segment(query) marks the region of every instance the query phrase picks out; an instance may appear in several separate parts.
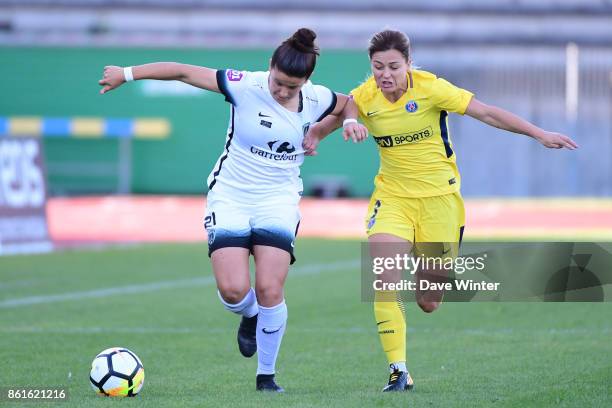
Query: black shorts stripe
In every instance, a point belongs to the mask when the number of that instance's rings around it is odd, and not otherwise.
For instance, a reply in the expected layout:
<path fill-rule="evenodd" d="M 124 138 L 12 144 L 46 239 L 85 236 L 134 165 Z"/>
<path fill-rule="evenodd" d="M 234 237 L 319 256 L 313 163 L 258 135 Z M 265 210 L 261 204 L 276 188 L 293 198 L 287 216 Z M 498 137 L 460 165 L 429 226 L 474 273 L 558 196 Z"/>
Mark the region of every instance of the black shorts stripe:
<path fill-rule="evenodd" d="M 335 93 L 336 92 L 330 91 L 332 95 L 332 100 L 330 104 L 330 105 L 316 121 L 317 122 L 321 121 L 322 120 L 332 112 L 333 112 L 336 106 L 337 102 L 337 97 Z"/>
<path fill-rule="evenodd" d="M 250 236 L 227 236 L 225 237 L 218 237 L 213 240 L 212 244 L 209 244 L 208 256 L 210 257 L 213 252 L 218 249 L 230 247 L 237 247 L 249 249 L 252 249 L 251 238 Z"/>
<path fill-rule="evenodd" d="M 230 113 L 231 123 L 231 128 L 228 134 L 224 153 L 219 162 L 219 167 L 213 174 L 213 179 L 209 185 L 209 190 L 211 190 L 216 183 L 217 178 L 220 173 L 223 163 L 227 158 L 229 154 L 229 149 L 234 133 L 234 115 L 235 117 L 234 108 L 232 104 Z"/>
<path fill-rule="evenodd" d="M 227 70 L 217 70 L 216 75 L 217 85 L 221 93 L 225 96 L 225 100 L 235 106 L 235 101 L 228 89 L 226 81 L 227 81 Z"/>
<path fill-rule="evenodd" d="M 287 240 L 286 238 L 262 229 L 252 229 L 251 241 L 253 246 L 257 245 L 264 246 L 274 247 L 285 251 L 289 253 L 291 259 L 290 264 L 293 264 L 296 260 L 294 255 L 293 240 Z"/>
<path fill-rule="evenodd" d="M 464 233 L 464 228 L 466 227 L 462 226 L 460 227 L 459 236 L 459 246 L 461 246 L 462 241 Z"/>
<path fill-rule="evenodd" d="M 440 112 L 440 118 L 439 123 L 440 127 L 441 135 L 444 145 L 447 159 L 453 155 L 453 151 L 450 145 L 448 134 L 447 118 L 448 114 L 445 110 Z"/>

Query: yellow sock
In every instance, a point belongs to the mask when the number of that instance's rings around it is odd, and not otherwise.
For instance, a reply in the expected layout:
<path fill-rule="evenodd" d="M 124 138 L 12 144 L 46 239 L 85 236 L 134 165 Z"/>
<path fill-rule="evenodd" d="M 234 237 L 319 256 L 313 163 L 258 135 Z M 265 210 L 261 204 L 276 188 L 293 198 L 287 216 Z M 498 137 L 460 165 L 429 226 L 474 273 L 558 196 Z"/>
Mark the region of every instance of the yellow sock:
<path fill-rule="evenodd" d="M 405 311 L 403 303 L 399 294 L 397 291 L 378 291 L 375 293 L 374 310 L 378 331 L 383 349 L 386 354 L 389 364 L 399 362 L 406 362 L 406 330 Z"/>

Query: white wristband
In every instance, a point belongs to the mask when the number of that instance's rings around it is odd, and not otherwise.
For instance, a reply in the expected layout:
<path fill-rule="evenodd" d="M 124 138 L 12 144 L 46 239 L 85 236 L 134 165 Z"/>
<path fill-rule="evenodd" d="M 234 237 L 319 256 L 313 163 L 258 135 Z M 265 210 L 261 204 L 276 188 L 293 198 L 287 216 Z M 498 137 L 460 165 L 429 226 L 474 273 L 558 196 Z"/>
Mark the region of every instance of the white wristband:
<path fill-rule="evenodd" d="M 343 121 L 343 128 L 347 126 L 348 124 L 353 123 L 357 124 L 359 122 L 356 119 L 352 118 L 348 118 Z"/>
<path fill-rule="evenodd" d="M 130 67 L 125 67 L 123 68 L 124 78 L 126 82 L 129 82 L 134 80 L 132 69 L 131 65 Z"/>

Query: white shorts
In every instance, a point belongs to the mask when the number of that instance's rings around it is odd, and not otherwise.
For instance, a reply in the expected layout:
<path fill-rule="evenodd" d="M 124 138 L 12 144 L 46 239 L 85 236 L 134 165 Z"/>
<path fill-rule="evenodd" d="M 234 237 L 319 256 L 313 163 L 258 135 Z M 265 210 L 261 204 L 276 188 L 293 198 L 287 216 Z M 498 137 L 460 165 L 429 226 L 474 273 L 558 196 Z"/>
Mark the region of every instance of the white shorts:
<path fill-rule="evenodd" d="M 300 220 L 300 215 L 298 203 L 280 203 L 272 197 L 250 204 L 238 202 L 210 191 L 207 198 L 207 205 L 204 226 L 208 234 L 209 257 L 217 249 L 228 247 L 240 247 L 252 250 L 254 245 L 270 246 L 286 250 L 291 256 L 291 265 L 295 262 L 293 251 Z"/>

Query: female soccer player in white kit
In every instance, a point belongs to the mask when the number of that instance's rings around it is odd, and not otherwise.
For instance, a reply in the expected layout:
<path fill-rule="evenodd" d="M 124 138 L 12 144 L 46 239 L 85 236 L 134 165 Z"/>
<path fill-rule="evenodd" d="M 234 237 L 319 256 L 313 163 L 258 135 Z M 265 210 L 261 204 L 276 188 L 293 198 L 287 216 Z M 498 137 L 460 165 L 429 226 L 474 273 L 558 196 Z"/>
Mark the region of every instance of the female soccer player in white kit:
<path fill-rule="evenodd" d="M 103 94 L 133 79 L 177 80 L 208 90 L 222 93 L 230 104 L 230 117 L 225 147 L 208 179 L 209 190 L 205 220 L 211 260 L 220 299 L 226 309 L 243 316 L 238 332 L 238 348 L 247 358 L 258 352 L 256 390 L 284 392 L 274 381 L 275 363 L 288 318 L 283 289 L 290 263 L 294 263 L 293 249 L 300 218 L 298 205 L 303 189 L 298 170 L 304 159 L 303 138 L 311 124 L 319 121 L 329 114 L 339 115 L 349 101 L 345 95 L 336 94 L 325 87 L 313 84 L 308 80 L 315 67 L 318 50 L 314 42 L 316 34 L 302 27 L 273 52 L 268 73 L 216 69 L 168 62 L 155 63 L 126 68 L 107 66 L 100 82 Z M 249 271 L 249 257 L 252 252 L 255 260 L 255 290 L 251 286 Z"/>

